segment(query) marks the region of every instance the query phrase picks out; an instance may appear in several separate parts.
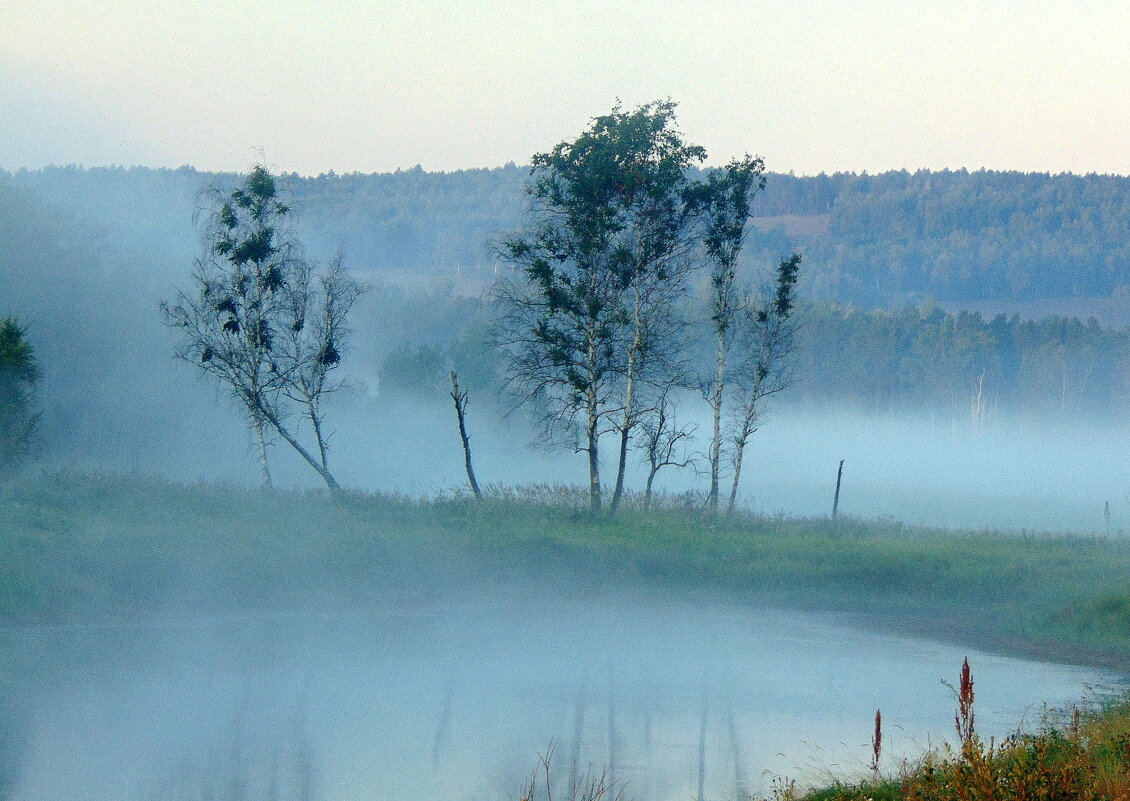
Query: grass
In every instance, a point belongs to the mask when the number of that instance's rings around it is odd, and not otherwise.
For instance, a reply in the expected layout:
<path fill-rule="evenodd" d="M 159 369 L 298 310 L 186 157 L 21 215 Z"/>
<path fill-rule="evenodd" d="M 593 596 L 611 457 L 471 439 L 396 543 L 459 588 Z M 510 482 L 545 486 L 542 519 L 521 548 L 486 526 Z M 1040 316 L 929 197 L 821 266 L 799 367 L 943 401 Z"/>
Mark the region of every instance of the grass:
<path fill-rule="evenodd" d="M 1130 797 L 1130 697 L 1107 699 L 1102 703 L 1047 716 L 1038 732 L 1016 733 L 999 743 L 982 741 L 972 729 L 958 735 L 958 748 L 944 747 L 930 751 L 913 764 L 905 764 L 896 776 L 876 775 L 856 783 L 840 783 L 804 792 L 791 782 L 779 782 L 772 796 L 773 801 L 1127 801 Z"/>
<path fill-rule="evenodd" d="M 646 510 L 631 504 L 614 518 L 585 511 L 583 494 L 564 487 L 492 488 L 482 503 L 460 494 L 424 500 L 376 494 L 351 494 L 337 501 L 319 493 L 265 492 L 213 485 L 183 485 L 147 478 L 48 473 L 0 484 L 0 621 L 10 623 L 171 614 L 197 609 L 304 608 L 319 604 L 362 604 L 458 590 L 545 592 L 564 585 L 572 592 L 659 591 L 797 608 L 855 612 L 892 628 L 930 626 L 934 635 L 1033 655 L 1070 655 L 1074 660 L 1125 668 L 1130 650 L 1130 542 L 1082 536 L 934 530 L 888 521 L 806 519 L 744 515 L 712 519 L 702 516 L 692 498 L 666 498 L 661 508 Z"/>

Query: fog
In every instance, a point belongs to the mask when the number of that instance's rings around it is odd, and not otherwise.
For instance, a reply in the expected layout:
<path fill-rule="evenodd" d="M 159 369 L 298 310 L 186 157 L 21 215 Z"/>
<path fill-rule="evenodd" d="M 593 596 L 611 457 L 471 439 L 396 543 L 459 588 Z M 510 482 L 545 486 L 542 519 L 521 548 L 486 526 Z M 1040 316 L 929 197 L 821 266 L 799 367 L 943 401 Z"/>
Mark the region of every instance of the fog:
<path fill-rule="evenodd" d="M 448 593 L 412 595 L 375 608 L 137 622 L 130 625 L 14 628 L 0 632 L 6 671 L 0 756 L 0 797 L 23 801 L 332 799 L 430 797 L 514 798 L 541 753 L 554 746 L 556 771 L 608 765 L 636 799 L 742 798 L 781 773 L 815 781 L 863 772 L 875 708 L 884 709 L 891 767 L 950 730 L 953 707 L 940 679 L 953 679 L 968 653 L 978 680 L 978 727 L 983 736 L 1005 734 L 1023 720 L 1036 722 L 1039 702 L 1074 701 L 1087 685 L 1117 680 L 1096 671 L 1025 661 L 869 631 L 842 617 L 618 594 L 581 598 L 567 585 L 530 582 L 520 589 L 465 584 L 459 575 Z M 224 391 L 172 356 L 176 337 L 159 323 L 158 303 L 187 284 L 193 233 L 187 219 L 181 229 L 101 232 L 34 198 L 21 196 L 27 218 L 0 220 L 16 240 L 2 269 L 5 307 L 25 324 L 44 374 L 38 389 L 42 441 L 27 470 L 89 471 L 257 486 L 260 474 L 246 424 Z M 830 514 L 838 463 L 844 461 L 841 513 L 931 526 L 1121 534 L 1130 527 L 1130 424 L 1116 417 L 1021 417 L 1003 410 L 977 427 L 955 412 L 863 414 L 833 403 L 801 408 L 784 395 L 772 404 L 748 449 L 738 503 L 756 513 L 823 517 Z M 454 411 L 443 386 L 408 391 L 380 375 L 384 357 L 402 344 L 449 347 L 460 331 L 432 332 L 407 310 L 456 293 L 453 280 L 427 286 L 369 272 L 373 287 L 353 313 L 353 339 L 342 363 L 348 386 L 326 403 L 331 468 L 346 488 L 424 497 L 467 492 Z M 519 486 L 577 486 L 587 482 L 584 454 L 534 448 L 531 420 L 471 380 L 468 425 L 479 481 L 498 492 Z M 320 488 L 320 479 L 281 441 L 268 448 L 275 479 L 284 488 Z M 691 468 L 663 470 L 657 486 L 673 503 L 700 504 L 708 479 Z M 680 399 L 680 418 L 707 430 L 705 403 L 693 394 Z M 605 439 L 604 479 L 612 484 L 613 441 Z M 642 490 L 645 471 L 633 460 L 628 488 Z M 461 297 L 450 319 L 476 301 Z"/>
<path fill-rule="evenodd" d="M 259 475 L 246 425 L 224 390 L 172 356 L 177 337 L 160 323 L 158 304 L 188 285 L 192 257 L 201 251 L 191 211 L 202 202 L 195 194 L 206 181 L 235 179 L 185 171 L 55 171 L 19 174 L 0 186 L 0 218 L 10 244 L 0 263 L 4 291 L 2 313 L 14 313 L 26 327 L 44 374 L 38 388 L 41 438 L 37 464 L 31 466 L 161 475 L 182 481 L 222 481 L 254 485 Z M 887 516 L 923 525 L 1107 532 L 1104 504 L 1110 502 L 1110 533 L 1130 527 L 1130 466 L 1123 449 L 1130 427 L 1118 412 L 1017 416 L 1002 407 L 978 428 L 954 408 L 873 414 L 838 408 L 834 397 L 814 408 L 796 408 L 787 392 L 772 402 L 747 454 L 739 502 L 763 514 L 828 515 L 838 462 L 845 459 L 842 512 L 866 518 Z M 430 496 L 466 486 L 453 414 L 443 383 L 409 393 L 380 375 L 388 352 L 423 345 L 448 352 L 472 317 L 484 335 L 490 319 L 475 296 L 486 277 L 462 284 L 453 276 L 409 276 L 377 268 L 347 250 L 344 263 L 369 282 L 370 290 L 350 317 L 354 332 L 342 365 L 349 386 L 326 407 L 332 437 L 331 465 L 344 484 L 360 489 Z M 490 369 L 467 361 L 477 353 L 467 348 L 454 365 L 470 391 L 469 428 L 481 483 L 500 485 L 539 483 L 579 485 L 587 483 L 583 455 L 532 449 L 533 427 L 472 374 Z M 271 446 L 272 466 L 283 486 L 317 486 L 317 478 L 281 442 Z M 704 490 L 706 480 L 691 469 L 660 472 L 659 486 L 670 494 Z M 312 244 L 309 256 L 325 263 L 334 248 L 312 219 L 300 222 L 299 233 Z M 700 434 L 707 431 L 705 403 L 694 395 L 680 401 L 680 420 L 698 420 Z M 644 475 L 635 463 L 629 487 L 642 489 Z M 604 480 L 612 482 L 613 459 L 604 458 Z M 603 448 L 610 458 L 615 444 L 608 438 Z"/>
<path fill-rule="evenodd" d="M 287 799 L 514 798 L 538 760 L 552 746 L 555 781 L 568 781 L 571 766 L 611 771 L 630 799 L 700 798 L 725 799 L 766 791 L 774 775 L 812 782 L 862 774 L 870 757 L 869 741 L 876 707 L 884 712 L 886 768 L 918 753 L 952 729 L 952 699 L 940 680 L 953 679 L 968 654 L 978 686 L 977 731 L 997 738 L 1041 719 L 1037 698 L 1054 704 L 1074 701 L 1088 684 L 1112 684 L 1116 677 L 1096 671 L 1036 663 L 862 630 L 834 616 L 616 595 L 581 600 L 544 585 L 541 592 L 510 595 L 495 588 L 462 588 L 458 598 L 438 598 L 367 613 L 223 617 L 125 626 L 38 628 L 4 632 L 9 663 L 15 655 L 37 677 L 13 695 L 23 725 L 11 801 L 65 798 L 74 801 Z"/>
<path fill-rule="evenodd" d="M 177 337 L 161 324 L 157 305 L 188 284 L 192 254 L 200 251 L 191 215 L 194 193 L 207 177 L 190 170 L 142 175 L 88 173 L 52 175 L 24 176 L 43 196 L 14 186 L 4 187 L 5 228 L 11 244 L 0 264 L 5 290 L 1 312 L 15 314 L 26 327 L 44 373 L 38 388 L 41 438 L 37 462 L 31 466 L 162 475 L 176 480 L 256 484 L 259 474 L 246 425 L 224 390 L 172 356 Z M 1107 532 L 1104 504 L 1110 502 L 1110 533 L 1130 527 L 1130 465 L 1123 449 L 1130 427 L 1119 414 L 1017 416 L 1002 408 L 978 428 L 953 409 L 871 414 L 837 408 L 834 397 L 816 408 L 797 408 L 786 393 L 772 403 L 749 448 L 739 502 L 756 512 L 822 516 L 829 514 L 838 461 L 846 460 L 841 511 L 864 518 L 886 516 L 924 525 Z M 412 392 L 393 386 L 380 372 L 390 350 L 427 345 L 444 352 L 461 336 L 460 327 L 476 316 L 479 336 L 489 320 L 469 285 L 458 289 L 453 279 L 394 276 L 350 260 L 345 260 L 371 287 L 351 316 L 353 335 L 342 365 L 349 386 L 328 404 L 332 466 L 344 484 L 360 489 L 430 496 L 466 486 L 453 412 L 443 383 Z M 500 485 L 539 483 L 580 485 L 587 482 L 583 455 L 533 449 L 533 427 L 490 389 L 467 375 L 470 400 L 468 423 L 481 483 Z M 270 448 L 274 471 L 283 486 L 317 486 L 316 477 L 280 442 Z M 658 486 L 670 493 L 704 490 L 706 480 L 692 470 L 661 471 Z M 680 401 L 680 420 L 699 419 L 699 433 L 707 431 L 705 404 L 694 394 Z M 125 213 L 146 198 L 158 198 L 153 217 Z M 463 358 L 457 365 L 461 375 L 486 369 Z M 642 490 L 643 473 L 635 463 L 629 487 Z M 110 193 L 106 209 L 94 202 L 102 189 Z M 613 459 L 604 459 L 605 480 L 612 482 Z M 63 191 L 78 181 L 84 192 L 70 197 Z M 327 246 L 308 255 L 325 261 Z M 610 437 L 604 455 L 613 456 Z"/>
<path fill-rule="evenodd" d="M 839 460 L 845 460 L 839 512 L 863 518 L 889 518 L 926 526 L 1087 533 L 1119 535 L 1130 526 L 1130 462 L 1123 444 L 1130 440 L 1130 424 L 1121 421 L 1057 422 L 1026 418 L 1000 420 L 979 428 L 950 420 L 919 419 L 909 415 L 867 415 L 854 411 L 798 409 L 783 404 L 773 407 L 748 448 L 739 495 L 739 504 L 757 513 L 823 517 L 830 515 Z M 332 467 L 347 487 L 425 497 L 468 491 L 453 407 L 438 391 L 435 397 L 373 398 L 356 389 L 334 400 L 330 407 Z M 195 402 L 188 414 L 171 410 L 136 427 L 124 443 L 81 441 L 82 453 L 63 448 L 46 461 L 60 466 L 86 463 L 95 469 L 158 474 L 185 481 L 227 481 L 254 486 L 260 475 L 245 427 L 223 397 L 198 381 L 185 387 L 186 400 Z M 587 457 L 564 450 L 547 451 L 536 444 L 530 420 L 496 405 L 491 397 L 472 396 L 467 420 L 479 483 L 499 488 L 533 484 L 581 486 L 587 479 Z M 281 442 L 270 449 L 277 481 L 285 487 L 318 487 L 319 479 Z M 704 492 L 709 478 L 691 469 L 666 468 L 657 475 L 656 490 L 672 495 Z M 628 488 L 641 492 L 647 475 L 643 464 L 629 462 Z M 614 480 L 613 440 L 605 439 L 604 481 Z M 148 448 L 141 439 L 143 432 L 162 445 Z M 709 430 L 704 412 L 698 431 Z M 688 406 L 702 402 L 693 396 L 684 400 Z M 1111 511 L 1108 531 L 1104 505 Z"/>

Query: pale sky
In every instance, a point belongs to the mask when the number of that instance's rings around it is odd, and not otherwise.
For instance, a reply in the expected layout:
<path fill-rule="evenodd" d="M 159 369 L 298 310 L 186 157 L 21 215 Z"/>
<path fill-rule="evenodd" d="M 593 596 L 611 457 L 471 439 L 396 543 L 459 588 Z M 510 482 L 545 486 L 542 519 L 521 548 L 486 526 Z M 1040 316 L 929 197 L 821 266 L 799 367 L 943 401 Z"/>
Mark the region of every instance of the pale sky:
<path fill-rule="evenodd" d="M 1130 173 L 1130 3 L 1084 0 L 1009 2 L 942 2 L 766 0 L 762 2 L 509 2 L 246 0 L 0 0 L 0 169 L 34 168 L 49 164 L 191 166 L 204 170 L 243 170 L 262 160 L 273 169 L 303 173 L 389 171 L 419 164 L 429 171 L 528 163 L 530 156 L 578 133 L 619 98 L 626 108 L 668 96 L 679 103 L 678 122 L 688 141 L 706 146 L 714 164 L 748 152 L 763 155 L 770 170 L 796 173 L 931 168 Z"/>

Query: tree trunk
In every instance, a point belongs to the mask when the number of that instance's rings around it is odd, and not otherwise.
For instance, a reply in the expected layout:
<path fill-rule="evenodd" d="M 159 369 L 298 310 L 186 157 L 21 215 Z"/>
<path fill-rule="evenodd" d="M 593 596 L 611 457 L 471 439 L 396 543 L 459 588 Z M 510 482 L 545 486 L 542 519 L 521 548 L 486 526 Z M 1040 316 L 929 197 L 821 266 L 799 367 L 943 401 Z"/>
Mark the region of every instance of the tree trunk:
<path fill-rule="evenodd" d="M 587 447 L 590 477 L 590 506 L 593 512 L 598 511 L 602 508 L 602 503 L 599 470 L 598 439 L 598 418 L 595 407 L 590 404 L 587 426 Z"/>
<path fill-rule="evenodd" d="M 263 416 L 273 427 L 325 481 L 330 491 L 335 494 L 340 493 L 340 486 L 329 470 L 316 460 L 306 449 L 282 424 L 278 417 L 272 412 L 264 408 L 259 409 Z"/>
<path fill-rule="evenodd" d="M 840 460 L 837 475 L 832 515 L 832 519 L 836 520 L 838 516 L 838 508 L 842 478 L 843 468 L 845 460 Z"/>
<path fill-rule="evenodd" d="M 619 450 L 617 477 L 613 496 L 610 505 L 610 514 L 614 514 L 617 510 L 621 502 L 624 488 L 624 475 L 626 467 L 626 459 L 630 436 L 630 430 L 625 422 L 625 426 L 621 431 Z"/>
<path fill-rule="evenodd" d="M 718 510 L 721 449 L 721 421 L 725 371 L 725 335 L 723 330 L 718 330 L 716 357 L 716 372 L 711 400 L 713 415 L 713 427 L 710 453 L 709 457 L 711 472 L 711 483 L 707 503 L 707 509 L 710 514 L 715 514 Z"/>
<path fill-rule="evenodd" d="M 610 506 L 610 513 L 615 513 L 619 506 L 623 495 L 627 453 L 632 428 L 634 424 L 633 395 L 633 357 L 629 357 L 628 375 L 625 393 L 625 405 L 620 434 L 617 475 L 613 497 Z"/>
<path fill-rule="evenodd" d="M 742 469 L 745 448 L 751 435 L 757 430 L 755 424 L 757 417 L 757 400 L 760 396 L 758 389 L 753 389 L 743 415 L 737 435 L 734 440 L 734 472 L 727 509 L 727 515 L 732 514 L 735 508 L 739 482 Z"/>
<path fill-rule="evenodd" d="M 264 431 L 264 423 L 261 416 L 255 414 L 254 427 L 256 432 L 258 452 L 264 481 L 264 486 L 269 489 L 274 489 L 272 477 L 269 466 L 266 448 L 266 443 Z"/>
<path fill-rule="evenodd" d="M 746 438 L 742 436 L 735 444 L 735 461 L 733 478 L 726 512 L 727 516 L 732 515 L 735 508 L 739 482 L 746 443 Z"/>
<path fill-rule="evenodd" d="M 646 483 L 644 502 L 644 509 L 650 509 L 653 490 L 653 482 L 659 468 L 654 466 L 650 470 Z"/>
<path fill-rule="evenodd" d="M 627 361 L 623 419 L 622 423 L 616 483 L 609 511 L 614 514 L 619 506 L 623 495 L 627 453 L 632 428 L 634 424 L 634 383 L 636 364 L 642 340 L 642 326 L 640 300 L 637 289 L 634 314 L 635 328 L 632 342 L 629 348 Z"/>
<path fill-rule="evenodd" d="M 328 466 L 327 453 L 328 449 L 324 438 L 322 432 L 320 416 L 315 405 L 312 401 L 307 400 L 307 405 L 309 414 L 319 450 L 319 456 L 322 467 L 328 470 Z"/>
<path fill-rule="evenodd" d="M 602 501 L 599 470 L 599 456 L 598 449 L 600 414 L 599 401 L 596 376 L 597 352 L 596 342 L 590 332 L 587 355 L 589 372 L 586 393 L 586 409 L 587 413 L 586 432 L 590 479 L 590 507 L 593 512 L 601 511 Z"/>
<path fill-rule="evenodd" d="M 468 434 L 465 427 L 464 410 L 468 394 L 460 392 L 456 372 L 452 371 L 450 375 L 453 389 L 451 393 L 454 403 L 457 416 L 458 426 L 465 458 L 465 468 L 472 491 L 476 498 L 481 498 L 482 494 L 474 473 Z"/>

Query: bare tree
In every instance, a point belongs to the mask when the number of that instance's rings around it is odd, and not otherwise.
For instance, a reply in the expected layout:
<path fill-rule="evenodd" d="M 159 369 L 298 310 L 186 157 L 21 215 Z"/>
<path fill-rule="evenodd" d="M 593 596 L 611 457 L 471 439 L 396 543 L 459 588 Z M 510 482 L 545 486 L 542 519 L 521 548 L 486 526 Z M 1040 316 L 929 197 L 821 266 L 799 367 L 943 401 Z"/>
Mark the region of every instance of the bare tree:
<path fill-rule="evenodd" d="M 623 374 L 623 405 L 613 429 L 619 434 L 619 449 L 616 482 L 610 507 L 613 512 L 618 508 L 623 496 L 627 455 L 631 438 L 641 422 L 655 414 L 659 404 L 668 402 L 668 393 L 676 386 L 686 383 L 683 347 L 687 326 L 681 306 L 687 290 L 687 276 L 691 268 L 689 256 L 690 239 L 675 243 L 664 257 L 658 269 L 640 271 L 630 291 L 630 339 L 627 345 Z"/>
<path fill-rule="evenodd" d="M 730 434 L 733 451 L 733 476 L 726 514 L 732 513 L 735 507 L 745 448 L 760 422 L 765 400 L 789 387 L 794 379 L 792 357 L 796 330 L 794 312 L 796 301 L 795 291 L 801 259 L 800 254 L 794 254 L 778 264 L 776 286 L 765 291 L 757 302 L 747 303 L 744 312 L 745 320 L 739 338 L 739 360 L 732 377 L 737 401 Z"/>
<path fill-rule="evenodd" d="M 329 377 L 338 364 L 347 333 L 344 320 L 362 290 L 343 270 L 338 259 L 317 281 L 298 243 L 285 226 L 290 209 L 281 201 L 275 179 L 263 166 L 256 166 L 239 186 L 227 194 L 213 188 L 209 195 L 212 207 L 204 226 L 204 254 L 196 263 L 192 274 L 193 292 L 180 291 L 173 301 L 161 304 L 166 324 L 183 332 L 176 354 L 226 386 L 246 414 L 255 439 L 265 485 L 273 485 L 266 448 L 270 431 L 279 434 L 322 478 L 333 492 L 340 488 L 327 466 L 327 445 L 320 405 L 323 397 L 341 386 Z M 300 441 L 288 423 L 295 406 L 311 424 L 320 455 L 316 458 Z"/>
<path fill-rule="evenodd" d="M 280 426 L 279 432 L 323 478 L 331 489 L 337 490 L 338 486 L 328 467 L 328 441 L 321 404 L 325 397 L 341 389 L 344 380 L 333 376 L 350 333 L 347 323 L 348 314 L 365 289 L 343 268 L 340 254 L 323 273 L 316 275 L 308 262 L 298 262 L 291 281 L 286 284 L 287 314 L 283 328 L 285 336 L 279 359 L 285 380 L 282 391 L 288 399 L 300 406 L 311 425 L 318 451 L 318 466 L 297 440 L 293 441 Z"/>
<path fill-rule="evenodd" d="M 482 494 L 473 469 L 469 436 L 466 431 L 465 418 L 465 412 L 468 396 L 467 391 L 460 391 L 457 374 L 453 369 L 450 373 L 452 385 L 452 390 L 450 394 L 453 400 L 457 417 L 457 422 L 465 459 L 465 467 L 471 489 L 476 498 L 481 498 Z"/>
<path fill-rule="evenodd" d="M 653 492 L 653 484 L 658 471 L 666 466 L 684 468 L 695 464 L 695 459 L 686 450 L 698 427 L 692 423 L 679 425 L 673 405 L 668 397 L 671 386 L 664 390 L 654 406 L 640 423 L 641 437 L 641 448 L 644 453 L 649 470 L 645 488 L 644 507 L 650 508 Z"/>

